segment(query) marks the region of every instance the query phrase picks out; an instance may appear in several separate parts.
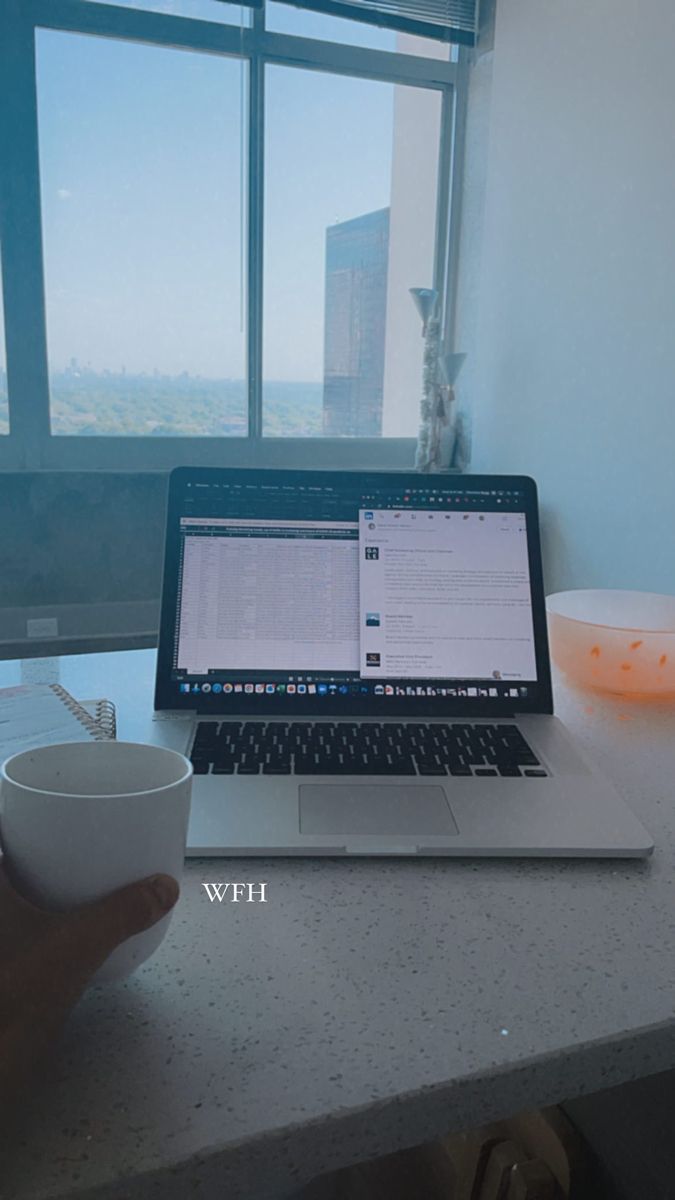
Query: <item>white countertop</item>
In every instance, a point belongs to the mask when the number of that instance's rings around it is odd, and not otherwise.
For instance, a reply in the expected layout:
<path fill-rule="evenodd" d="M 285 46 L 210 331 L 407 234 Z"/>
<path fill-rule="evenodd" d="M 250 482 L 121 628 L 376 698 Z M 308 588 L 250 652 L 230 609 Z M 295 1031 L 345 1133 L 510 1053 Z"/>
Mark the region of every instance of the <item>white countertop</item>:
<path fill-rule="evenodd" d="M 559 1101 L 675 1066 L 675 709 L 589 696 L 556 684 L 556 711 L 614 782 L 657 843 L 649 860 L 191 860 L 187 865 L 179 905 L 161 950 L 125 984 L 92 990 L 78 1006 L 48 1080 L 23 1119 L 16 1142 L 0 1159 L 2 1200 L 113 1199 L 273 1200 L 315 1174 L 526 1108 Z M 154 650 L 0 664 L 0 686 L 27 678 L 59 681 L 80 699 L 107 694 L 118 703 L 119 737 L 131 736 L 135 717 L 151 705 Z M 210 904 L 202 881 L 267 882 L 267 904 Z"/>

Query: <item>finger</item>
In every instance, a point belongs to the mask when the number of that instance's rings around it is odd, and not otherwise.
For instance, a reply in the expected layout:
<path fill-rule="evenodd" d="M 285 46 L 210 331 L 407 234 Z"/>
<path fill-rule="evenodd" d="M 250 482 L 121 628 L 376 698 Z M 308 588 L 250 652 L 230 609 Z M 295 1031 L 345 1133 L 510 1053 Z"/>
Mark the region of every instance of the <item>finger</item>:
<path fill-rule="evenodd" d="M 159 874 L 121 888 L 95 902 L 63 915 L 57 933 L 58 953 L 63 973 L 72 972 L 74 978 L 87 979 L 107 958 L 112 951 L 126 939 L 151 927 L 171 910 L 178 898 L 179 888 L 178 882 L 169 875 Z"/>
<path fill-rule="evenodd" d="M 0 858 L 0 956 L 4 960 L 10 960 L 18 950 L 39 938 L 60 918 L 58 914 L 41 909 L 23 897 L 15 888 L 9 868 L 5 859 Z"/>

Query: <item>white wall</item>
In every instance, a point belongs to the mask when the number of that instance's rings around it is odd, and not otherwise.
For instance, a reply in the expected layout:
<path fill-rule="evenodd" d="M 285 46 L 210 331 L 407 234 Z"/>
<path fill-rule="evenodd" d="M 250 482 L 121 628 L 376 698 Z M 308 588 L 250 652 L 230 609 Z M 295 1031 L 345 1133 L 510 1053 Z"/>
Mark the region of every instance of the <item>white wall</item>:
<path fill-rule="evenodd" d="M 473 413 L 472 471 L 528 472 L 538 480 L 544 517 L 547 587 L 616 586 L 675 592 L 675 38 L 675 3 L 665 0 L 498 0 L 491 93 L 483 233 L 477 300 L 465 256 L 461 275 L 470 345 L 457 345 L 471 353 L 461 392 Z M 488 142 L 474 129 L 468 155 L 479 162 Z M 469 230 L 476 198 L 468 194 L 464 213 Z"/>
<path fill-rule="evenodd" d="M 421 395 L 424 345 L 421 322 L 409 291 L 411 287 L 432 287 L 433 283 L 441 104 L 440 94 L 429 89 L 395 86 L 387 295 L 383 417 L 383 436 L 417 436 L 419 429 L 419 412 Z M 396 50 L 420 56 L 449 59 L 449 48 L 427 39 L 399 33 Z"/>

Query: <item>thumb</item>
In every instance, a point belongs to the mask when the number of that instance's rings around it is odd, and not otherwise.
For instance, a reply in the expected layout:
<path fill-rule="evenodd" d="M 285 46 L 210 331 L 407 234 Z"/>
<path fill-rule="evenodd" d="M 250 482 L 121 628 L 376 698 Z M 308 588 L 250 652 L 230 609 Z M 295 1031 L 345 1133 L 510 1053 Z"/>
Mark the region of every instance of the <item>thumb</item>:
<path fill-rule="evenodd" d="M 173 877 L 165 874 L 157 874 L 121 888 L 98 900 L 64 915 L 59 932 L 61 962 L 85 977 L 97 970 L 113 950 L 128 938 L 151 927 L 172 909 L 179 895 L 179 885 Z"/>

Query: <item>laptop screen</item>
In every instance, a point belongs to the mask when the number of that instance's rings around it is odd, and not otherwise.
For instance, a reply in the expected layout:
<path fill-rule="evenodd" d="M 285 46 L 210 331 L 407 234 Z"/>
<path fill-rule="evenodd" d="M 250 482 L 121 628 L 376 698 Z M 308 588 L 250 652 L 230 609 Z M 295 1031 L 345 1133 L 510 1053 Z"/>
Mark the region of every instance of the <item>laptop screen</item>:
<path fill-rule="evenodd" d="M 542 670 L 533 603 L 533 542 L 531 482 L 520 478 L 461 477 L 227 470 L 177 473 L 170 508 L 165 589 L 160 656 L 164 665 L 160 705 L 268 712 L 447 709 L 449 702 L 481 701 L 481 708 L 538 710 L 548 684 L 546 648 Z"/>

